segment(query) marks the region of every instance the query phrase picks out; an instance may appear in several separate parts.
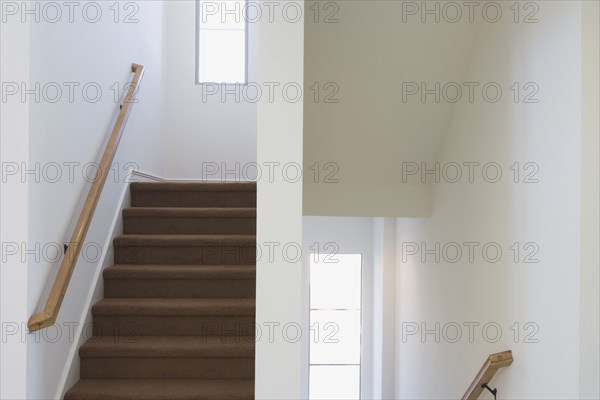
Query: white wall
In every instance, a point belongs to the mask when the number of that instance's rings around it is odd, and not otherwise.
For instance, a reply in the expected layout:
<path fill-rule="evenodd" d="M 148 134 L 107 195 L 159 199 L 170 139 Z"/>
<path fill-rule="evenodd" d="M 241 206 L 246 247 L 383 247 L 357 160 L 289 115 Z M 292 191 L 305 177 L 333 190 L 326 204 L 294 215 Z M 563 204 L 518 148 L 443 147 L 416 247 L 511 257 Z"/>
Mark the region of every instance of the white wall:
<path fill-rule="evenodd" d="M 278 250 L 275 262 L 270 262 L 267 256 L 257 261 L 256 320 L 259 325 L 272 322 L 287 323 L 300 323 L 302 316 L 302 300 L 301 261 L 286 261 Z M 268 242 L 276 242 L 281 244 L 302 245 L 302 186 L 300 182 L 292 183 L 280 178 L 271 183 L 264 179 L 259 180 L 257 198 L 257 243 L 261 246 Z M 273 162 L 302 164 L 303 114 L 302 102 L 285 102 L 280 99 L 274 102 L 262 101 L 258 104 L 258 134 L 257 138 L 258 150 L 258 165 Z M 303 85 L 303 46 L 304 32 L 302 20 L 294 24 L 279 18 L 272 23 L 263 18 L 259 23 L 260 34 L 259 53 L 259 82 L 296 82 Z M 300 399 L 302 366 L 301 343 L 289 343 L 280 336 L 272 344 L 264 337 L 256 342 L 256 357 L 255 396 L 259 399 Z M 303 8 L 304 2 L 296 3 Z"/>
<path fill-rule="evenodd" d="M 252 168 L 242 175 L 243 167 L 256 162 L 257 140 L 257 103 L 250 101 L 253 97 L 241 95 L 243 87 L 231 85 L 215 87 L 195 84 L 196 31 L 196 2 L 189 0 L 166 1 L 165 71 L 164 76 L 166 87 L 166 156 L 165 173 L 167 178 L 182 179 L 240 180 L 254 177 L 256 169 Z M 248 78 L 250 82 L 257 82 L 257 69 L 258 23 L 248 23 Z M 238 100 L 234 94 L 224 94 L 228 89 L 241 93 Z M 219 15 L 224 9 L 221 2 L 214 2 L 219 8 Z M 236 169 L 237 162 L 239 172 L 226 174 L 226 170 L 232 171 Z M 218 90 L 217 94 L 209 94 L 213 90 Z"/>
<path fill-rule="evenodd" d="M 396 239 L 396 220 L 392 218 L 373 218 L 373 225 L 373 296 L 373 324 L 372 335 L 373 339 L 372 384 L 371 399 L 395 399 L 396 365 L 395 349 L 396 345 Z M 366 396 L 362 398 L 370 398 Z"/>
<path fill-rule="evenodd" d="M 513 365 L 503 370 L 493 382 L 502 398 L 579 398 L 579 362 L 580 186 L 581 145 L 580 141 L 581 17 L 580 4 L 573 2 L 539 2 L 538 24 L 514 24 L 511 16 L 495 24 L 483 23 L 464 81 L 497 82 L 505 88 L 516 82 L 535 82 L 539 87 L 536 104 L 514 103 L 511 91 L 505 90 L 502 100 L 496 103 L 481 101 L 457 105 L 440 158 L 440 163 L 495 162 L 502 168 L 503 177 L 498 183 L 487 183 L 478 171 L 472 184 L 464 177 L 458 184 L 443 180 L 436 186 L 432 218 L 427 220 L 399 219 L 397 226 L 398 259 L 397 300 L 397 398 L 455 398 L 462 395 L 489 353 L 511 349 L 515 359 Z M 406 250 L 412 243 L 432 249 L 436 243 L 460 243 L 464 254 L 459 262 L 444 261 L 443 252 L 439 263 L 429 254 L 423 263 L 421 255 L 407 256 Z M 435 322 L 440 322 L 440 342 L 436 343 L 434 334 L 401 337 L 411 324 L 433 330 Z M 486 261 L 480 252 L 485 243 L 497 243 L 503 252 L 499 262 Z M 523 263 L 525 242 L 534 242 L 539 246 L 538 263 Z M 523 183 L 525 162 L 539 164 L 538 183 Z M 498 324 L 503 333 L 496 341 L 494 327 L 484 336 L 482 329 L 485 323 Z M 480 242 L 471 264 L 464 242 Z M 508 168 L 515 162 L 521 163 L 519 183 L 513 183 L 513 172 Z M 517 241 L 521 247 L 518 263 L 514 261 L 510 245 Z M 537 326 L 540 330 L 533 336 L 540 343 L 528 343 L 524 336 Z M 453 344 L 455 331 L 449 323 L 457 323 L 462 329 L 462 337 Z M 467 323 L 477 323 L 471 344 Z M 515 322 L 519 323 L 519 336 L 515 343 L 514 333 Z M 535 323 L 526 331 L 524 324 Z M 455 256 L 450 251 L 447 260 Z"/>
<path fill-rule="evenodd" d="M 2 257 L 0 271 L 0 309 L 2 337 L 0 344 L 0 399 L 26 399 L 27 370 L 26 372 L 27 346 L 25 339 L 26 329 L 25 321 L 28 317 L 27 296 L 27 281 L 28 275 L 27 262 L 23 261 L 16 247 L 27 242 L 28 232 L 28 215 L 29 187 L 18 177 L 9 175 L 9 165 L 19 165 L 28 161 L 29 155 L 29 106 L 16 97 L 0 101 L 0 158 L 2 169 L 2 178 L 0 182 L 0 214 L 1 224 L 0 239 Z M 26 82 L 29 76 L 30 66 L 29 44 L 30 36 L 30 25 L 19 20 L 0 23 L 0 82 Z M 3 95 L 5 88 L 3 84 L 2 91 Z"/>
<path fill-rule="evenodd" d="M 57 395 L 64 370 L 56 367 L 68 365 L 70 351 L 78 332 L 70 333 L 69 323 L 81 327 L 87 313 L 86 301 L 100 267 L 94 251 L 100 248 L 103 254 L 109 252 L 111 227 L 123 189 L 127 183 L 127 167 L 136 166 L 145 171 L 157 174 L 163 174 L 163 122 L 164 96 L 162 59 L 163 55 L 163 2 L 132 2 L 137 8 L 125 7 L 126 2 L 119 2 L 119 14 L 116 23 L 113 3 L 99 3 L 102 13 L 97 22 L 88 22 L 96 17 L 94 8 L 85 8 L 85 2 L 73 13 L 74 23 L 69 22 L 68 9 L 63 9 L 62 20 L 50 24 L 42 9 L 39 23 L 31 23 L 31 72 L 29 85 L 33 88 L 38 81 L 41 88 L 48 84 L 65 88 L 65 82 L 76 82 L 72 103 L 66 88 L 56 102 L 52 102 L 56 92 L 42 92 L 39 103 L 31 96 L 26 99 L 30 109 L 30 170 L 39 162 L 39 178 L 32 174 L 27 175 L 30 193 L 29 212 L 29 249 L 39 244 L 42 254 L 37 260 L 33 255 L 28 257 L 29 279 L 27 290 L 29 314 L 40 309 L 45 301 L 44 291 L 58 266 L 54 252 L 43 254 L 45 248 L 53 250 L 69 239 L 72 228 L 89 185 L 83 177 L 85 163 L 98 162 L 119 109 L 113 91 L 115 82 L 122 87 L 131 80 L 131 62 L 143 64 L 147 69 L 138 94 L 139 102 L 134 106 L 115 159 L 114 172 L 110 175 L 86 241 L 89 245 L 88 263 L 83 256 L 77 266 L 63 304 L 56 326 L 28 336 L 28 379 L 27 398 L 52 398 Z M 84 98 L 82 88 L 87 84 L 101 87 L 102 95 L 94 103 L 95 92 L 91 89 Z M 56 169 L 45 169 L 51 163 L 58 163 L 61 176 L 55 180 Z M 73 180 L 65 163 L 80 163 L 73 167 Z M 132 13 L 137 22 L 124 23 L 124 18 Z"/>

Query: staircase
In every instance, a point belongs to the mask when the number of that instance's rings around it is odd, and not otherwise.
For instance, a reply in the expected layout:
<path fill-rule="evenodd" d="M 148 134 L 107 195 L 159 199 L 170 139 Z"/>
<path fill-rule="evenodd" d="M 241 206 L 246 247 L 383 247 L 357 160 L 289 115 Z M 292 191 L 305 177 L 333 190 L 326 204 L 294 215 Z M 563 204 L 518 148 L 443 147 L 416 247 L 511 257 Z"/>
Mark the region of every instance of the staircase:
<path fill-rule="evenodd" d="M 104 299 L 92 306 L 94 336 L 80 348 L 80 380 L 65 395 L 65 400 L 155 400 L 254 399 L 256 236 L 256 185 L 252 183 L 134 183 L 130 186 L 132 207 L 123 211 L 123 235 L 114 238 L 115 264 L 104 270 Z"/>

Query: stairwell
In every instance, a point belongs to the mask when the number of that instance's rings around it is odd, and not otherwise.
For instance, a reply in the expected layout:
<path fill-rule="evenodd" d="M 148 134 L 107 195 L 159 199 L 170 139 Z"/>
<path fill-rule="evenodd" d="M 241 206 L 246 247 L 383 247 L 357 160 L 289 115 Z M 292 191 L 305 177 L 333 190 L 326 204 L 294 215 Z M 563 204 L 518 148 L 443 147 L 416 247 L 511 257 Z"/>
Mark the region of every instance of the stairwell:
<path fill-rule="evenodd" d="M 256 185 L 252 183 L 167 183 L 131 183 L 131 207 L 123 210 L 123 235 L 114 238 L 115 264 L 104 270 L 104 298 L 92 307 L 94 334 L 80 349 L 80 379 L 65 395 L 65 400 L 123 400 L 254 399 L 256 237 Z"/>

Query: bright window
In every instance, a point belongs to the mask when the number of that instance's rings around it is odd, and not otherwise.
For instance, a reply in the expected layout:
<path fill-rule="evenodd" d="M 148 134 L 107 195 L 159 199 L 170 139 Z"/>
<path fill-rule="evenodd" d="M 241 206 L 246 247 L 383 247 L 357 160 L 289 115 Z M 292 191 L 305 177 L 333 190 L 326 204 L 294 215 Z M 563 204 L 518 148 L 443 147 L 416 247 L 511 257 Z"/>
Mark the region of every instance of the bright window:
<path fill-rule="evenodd" d="M 311 256 L 310 275 L 310 324 L 312 333 L 310 342 L 309 399 L 360 399 L 361 329 L 361 308 L 362 258 L 360 254 L 331 255 Z"/>
<path fill-rule="evenodd" d="M 244 17 L 246 12 L 247 0 L 228 0 L 224 1 L 206 0 L 197 0 L 197 17 L 196 76 L 197 83 L 246 83 L 247 79 L 247 23 Z"/>

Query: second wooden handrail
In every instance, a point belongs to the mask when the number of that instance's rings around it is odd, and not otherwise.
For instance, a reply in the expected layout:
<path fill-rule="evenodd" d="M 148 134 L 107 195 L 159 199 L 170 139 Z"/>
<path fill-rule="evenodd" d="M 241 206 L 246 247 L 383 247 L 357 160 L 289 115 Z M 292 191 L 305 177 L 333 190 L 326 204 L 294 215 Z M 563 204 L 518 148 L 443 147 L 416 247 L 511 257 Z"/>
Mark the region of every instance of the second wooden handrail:
<path fill-rule="evenodd" d="M 489 355 L 486 361 L 462 398 L 464 400 L 477 400 L 484 390 L 484 385 L 490 382 L 498 369 L 508 366 L 514 361 L 511 350 L 503 352 Z"/>
<path fill-rule="evenodd" d="M 132 71 L 134 75 L 115 123 L 95 177 L 87 195 L 86 199 L 76 225 L 48 298 L 42 312 L 33 314 L 28 321 L 28 328 L 30 332 L 39 330 L 54 324 L 56 320 L 67 289 L 96 207 L 114 157 L 133 103 L 136 93 L 144 72 L 144 66 L 137 64 L 132 64 Z"/>

